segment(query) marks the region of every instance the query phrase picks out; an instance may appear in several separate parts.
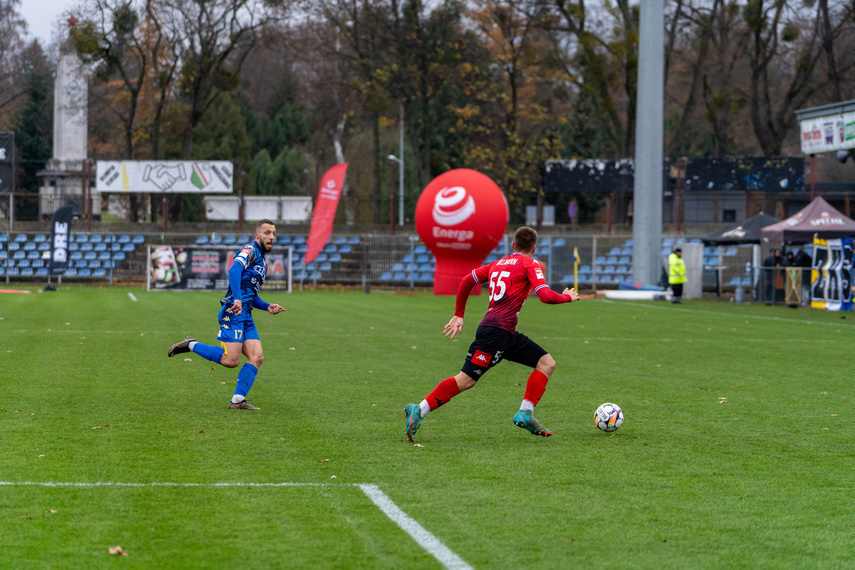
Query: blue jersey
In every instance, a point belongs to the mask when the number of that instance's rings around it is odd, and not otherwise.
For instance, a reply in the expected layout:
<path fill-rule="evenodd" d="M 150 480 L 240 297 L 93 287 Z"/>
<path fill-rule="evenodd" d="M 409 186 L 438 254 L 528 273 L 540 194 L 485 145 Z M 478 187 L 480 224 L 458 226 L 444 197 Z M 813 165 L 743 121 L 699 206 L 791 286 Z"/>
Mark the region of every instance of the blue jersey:
<path fill-rule="evenodd" d="M 253 304 L 262 286 L 268 271 L 268 265 L 261 247 L 254 241 L 243 246 L 234 258 L 234 263 L 240 264 L 242 268 L 240 286 L 240 299 L 242 303 L 242 314 L 235 318 L 236 320 L 251 319 Z M 226 295 L 220 302 L 230 308 L 236 296 L 230 285 Z"/>

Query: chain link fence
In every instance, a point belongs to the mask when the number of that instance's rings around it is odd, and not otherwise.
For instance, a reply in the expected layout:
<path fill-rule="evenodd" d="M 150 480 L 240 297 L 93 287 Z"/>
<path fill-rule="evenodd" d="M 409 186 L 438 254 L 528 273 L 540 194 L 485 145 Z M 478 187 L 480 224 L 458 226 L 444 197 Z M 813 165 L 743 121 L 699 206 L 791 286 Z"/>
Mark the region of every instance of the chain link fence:
<path fill-rule="evenodd" d="M 308 229 L 291 230 L 286 226 L 280 230 L 276 246 L 293 248 L 293 272 L 295 286 L 381 287 L 414 289 L 432 287 L 436 259 L 415 233 L 350 233 L 334 234 L 318 258 L 309 263 L 304 262 Z M 68 270 L 60 281 L 78 283 L 145 283 L 149 269 L 148 248 L 162 245 L 207 247 L 211 245 L 238 248 L 252 239 L 251 230 L 201 233 L 189 231 L 128 233 L 101 230 L 89 232 L 77 231 L 70 234 Z M 547 281 L 557 289 L 574 285 L 574 250 L 579 251 L 578 289 L 585 291 L 617 288 L 621 282 L 632 281 L 632 238 L 626 235 L 560 234 L 541 235 L 535 257 L 546 265 Z M 752 247 L 748 246 L 704 247 L 704 287 L 706 291 L 731 292 L 740 287 L 751 292 L 751 298 L 760 302 L 785 303 L 779 296 L 758 285 L 759 274 L 751 272 Z M 0 278 L 7 282 L 47 282 L 50 250 L 50 233 L 29 231 L 0 233 Z M 663 239 L 661 254 L 663 267 L 668 254 L 679 243 L 700 242 L 700 238 L 691 236 L 668 236 Z M 512 236 L 509 232 L 486 258 L 487 262 L 510 253 Z"/>

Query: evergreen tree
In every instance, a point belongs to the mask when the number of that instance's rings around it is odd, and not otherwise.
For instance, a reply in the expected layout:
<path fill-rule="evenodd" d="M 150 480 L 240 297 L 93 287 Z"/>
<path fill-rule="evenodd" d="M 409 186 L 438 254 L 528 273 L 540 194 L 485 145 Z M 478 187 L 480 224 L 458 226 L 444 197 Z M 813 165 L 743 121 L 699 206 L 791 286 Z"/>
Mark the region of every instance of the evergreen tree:
<path fill-rule="evenodd" d="M 14 124 L 16 144 L 16 158 L 18 162 L 16 192 L 38 192 L 38 180 L 36 173 L 45 168 L 47 160 L 52 157 L 52 78 L 49 64 L 39 43 L 34 40 L 27 48 L 24 55 L 24 65 L 27 99 Z M 38 219 L 38 205 L 36 200 L 19 201 L 16 216 L 20 219 Z"/>

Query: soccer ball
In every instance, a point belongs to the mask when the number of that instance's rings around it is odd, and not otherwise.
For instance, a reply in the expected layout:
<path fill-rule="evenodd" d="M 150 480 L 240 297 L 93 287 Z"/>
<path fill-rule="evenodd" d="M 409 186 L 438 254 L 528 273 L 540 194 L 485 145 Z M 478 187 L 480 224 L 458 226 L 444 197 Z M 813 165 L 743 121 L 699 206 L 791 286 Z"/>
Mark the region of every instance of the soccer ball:
<path fill-rule="evenodd" d="M 617 404 L 611 403 L 604 403 L 597 408 L 594 416 L 595 424 L 601 431 L 608 432 L 614 432 L 622 425 L 624 418 L 623 411 Z"/>

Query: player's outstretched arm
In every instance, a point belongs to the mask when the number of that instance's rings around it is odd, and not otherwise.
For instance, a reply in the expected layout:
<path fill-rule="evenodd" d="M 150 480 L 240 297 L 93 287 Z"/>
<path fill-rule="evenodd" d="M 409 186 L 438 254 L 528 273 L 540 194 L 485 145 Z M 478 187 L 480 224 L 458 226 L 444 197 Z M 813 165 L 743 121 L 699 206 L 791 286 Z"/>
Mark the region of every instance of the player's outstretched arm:
<path fill-rule="evenodd" d="M 450 320 L 444 327 L 444 332 L 446 337 L 450 337 L 453 341 L 455 335 L 461 332 L 464 324 L 463 318 L 455 315 Z"/>
<path fill-rule="evenodd" d="M 563 292 L 564 295 L 569 295 L 571 299 L 571 301 L 575 301 L 579 300 L 580 296 L 579 295 L 575 290 L 574 288 L 566 288 Z"/>

